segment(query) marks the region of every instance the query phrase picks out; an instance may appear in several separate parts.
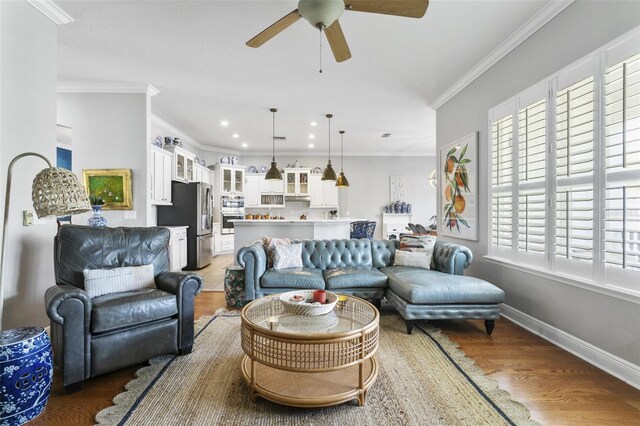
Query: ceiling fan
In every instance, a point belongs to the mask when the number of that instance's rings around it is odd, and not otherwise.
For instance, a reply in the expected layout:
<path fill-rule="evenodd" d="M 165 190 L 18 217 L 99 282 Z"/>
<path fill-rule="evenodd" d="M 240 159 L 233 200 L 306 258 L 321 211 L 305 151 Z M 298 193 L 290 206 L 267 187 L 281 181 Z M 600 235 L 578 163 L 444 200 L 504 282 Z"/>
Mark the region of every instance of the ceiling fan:
<path fill-rule="evenodd" d="M 429 0 L 299 0 L 298 9 L 291 12 L 264 30 L 247 42 L 247 46 L 255 48 L 259 47 L 303 17 L 314 27 L 325 32 L 329 44 L 337 62 L 345 61 L 351 58 L 351 53 L 338 20 L 345 10 L 419 18 L 423 17 L 429 4 Z"/>

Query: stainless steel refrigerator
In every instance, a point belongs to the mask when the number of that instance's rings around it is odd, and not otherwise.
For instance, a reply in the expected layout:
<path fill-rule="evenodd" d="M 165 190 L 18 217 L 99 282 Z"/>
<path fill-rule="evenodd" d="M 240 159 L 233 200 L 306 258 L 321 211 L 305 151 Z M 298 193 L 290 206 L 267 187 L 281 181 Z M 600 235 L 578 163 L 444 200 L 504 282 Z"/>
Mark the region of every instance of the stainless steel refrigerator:
<path fill-rule="evenodd" d="M 211 211 L 213 190 L 211 185 L 199 182 L 187 183 L 172 181 L 172 206 L 157 206 L 157 226 L 187 226 L 187 265 L 185 269 L 190 270 L 200 269 L 211 263 L 212 257 L 211 243 L 212 235 Z"/>

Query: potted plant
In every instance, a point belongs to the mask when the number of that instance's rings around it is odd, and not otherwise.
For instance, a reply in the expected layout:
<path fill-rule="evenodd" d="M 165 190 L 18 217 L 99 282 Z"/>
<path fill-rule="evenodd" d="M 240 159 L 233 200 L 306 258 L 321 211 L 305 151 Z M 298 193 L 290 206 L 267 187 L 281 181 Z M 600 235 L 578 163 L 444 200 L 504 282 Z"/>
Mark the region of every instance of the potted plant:
<path fill-rule="evenodd" d="M 103 217 L 101 213 L 105 200 L 101 197 L 94 194 L 89 195 L 89 199 L 93 213 L 93 215 L 88 220 L 88 225 L 94 227 L 103 227 L 107 226 L 107 220 Z"/>

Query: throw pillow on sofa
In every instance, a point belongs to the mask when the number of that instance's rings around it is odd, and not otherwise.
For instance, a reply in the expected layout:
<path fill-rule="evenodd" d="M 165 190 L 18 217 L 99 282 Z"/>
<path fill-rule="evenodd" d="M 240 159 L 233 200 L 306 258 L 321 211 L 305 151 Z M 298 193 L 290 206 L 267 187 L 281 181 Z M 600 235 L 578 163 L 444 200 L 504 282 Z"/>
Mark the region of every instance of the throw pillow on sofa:
<path fill-rule="evenodd" d="M 401 243 L 400 249 L 396 251 L 394 265 L 405 266 L 412 266 L 427 269 L 431 269 L 433 266 L 433 253 L 437 239 L 435 236 L 421 236 L 419 237 L 414 237 Z"/>
<path fill-rule="evenodd" d="M 153 265 L 149 264 L 135 267 L 124 267 L 109 269 L 97 269 L 91 270 L 87 269 L 83 270 L 85 290 L 91 299 L 102 295 L 156 287 L 155 285 Z"/>
<path fill-rule="evenodd" d="M 286 244 L 286 245 L 290 244 L 290 238 L 280 238 L 268 237 L 264 236 L 262 239 L 262 243 L 267 254 L 267 269 L 272 269 L 274 261 L 274 255 L 275 245 L 280 244 Z"/>
<path fill-rule="evenodd" d="M 299 268 L 303 266 L 302 259 L 302 243 L 292 244 L 284 244 L 280 243 L 275 245 L 273 268 L 275 270 L 287 268 Z"/>
<path fill-rule="evenodd" d="M 395 257 L 394 266 L 408 266 L 421 268 L 426 269 L 430 269 L 431 263 L 431 257 L 426 252 L 422 251 L 415 252 L 400 250 L 396 250 Z"/>

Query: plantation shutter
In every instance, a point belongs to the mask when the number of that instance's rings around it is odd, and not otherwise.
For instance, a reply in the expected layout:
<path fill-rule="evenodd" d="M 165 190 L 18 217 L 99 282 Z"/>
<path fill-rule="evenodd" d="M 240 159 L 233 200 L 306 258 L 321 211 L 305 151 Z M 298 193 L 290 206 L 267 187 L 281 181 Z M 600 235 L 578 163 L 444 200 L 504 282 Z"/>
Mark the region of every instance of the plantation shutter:
<path fill-rule="evenodd" d="M 626 275 L 630 271 L 640 271 L 640 53 L 607 68 L 604 81 L 605 109 L 605 160 L 604 164 L 606 176 L 605 203 L 605 234 L 604 259 L 608 281 L 626 283 L 630 275 Z"/>
<path fill-rule="evenodd" d="M 558 271 L 584 276 L 591 276 L 591 268 L 583 268 L 593 262 L 594 252 L 594 203 L 593 182 L 595 141 L 594 140 L 594 77 L 589 76 L 556 93 L 556 129 L 555 170 L 556 174 L 555 217 L 555 253 Z"/>
<path fill-rule="evenodd" d="M 542 99 L 518 110 L 518 220 L 517 247 L 520 252 L 537 253 L 545 253 L 545 207 L 546 203 L 545 192 L 546 158 L 547 141 L 546 136 L 546 101 Z"/>
<path fill-rule="evenodd" d="M 513 115 L 509 115 L 496 121 L 492 125 L 492 245 L 496 247 L 503 247 L 508 248 L 512 247 L 513 217 L 512 189 L 513 175 Z"/>

